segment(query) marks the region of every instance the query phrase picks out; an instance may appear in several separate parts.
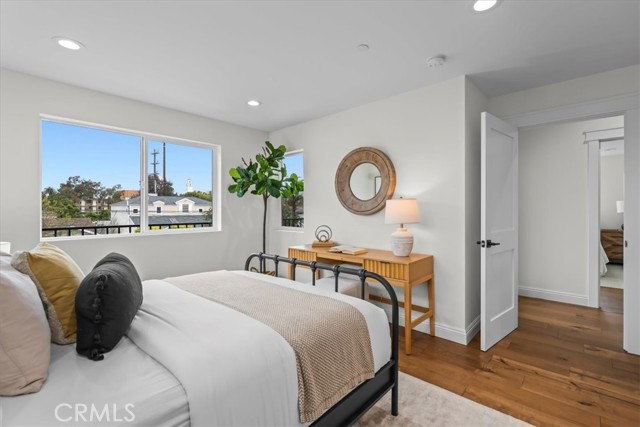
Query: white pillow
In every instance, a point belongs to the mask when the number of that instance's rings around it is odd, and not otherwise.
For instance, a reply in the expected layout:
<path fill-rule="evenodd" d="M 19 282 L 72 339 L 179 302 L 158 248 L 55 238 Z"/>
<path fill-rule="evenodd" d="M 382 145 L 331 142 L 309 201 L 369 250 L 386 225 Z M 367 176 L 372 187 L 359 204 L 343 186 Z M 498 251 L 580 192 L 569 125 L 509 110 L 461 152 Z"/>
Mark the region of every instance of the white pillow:
<path fill-rule="evenodd" d="M 50 330 L 42 303 L 35 285 L 28 276 L 14 269 L 10 264 L 11 256 L 5 253 L 0 253 L 0 395 L 9 396 L 38 392 L 47 378 L 50 359 Z"/>

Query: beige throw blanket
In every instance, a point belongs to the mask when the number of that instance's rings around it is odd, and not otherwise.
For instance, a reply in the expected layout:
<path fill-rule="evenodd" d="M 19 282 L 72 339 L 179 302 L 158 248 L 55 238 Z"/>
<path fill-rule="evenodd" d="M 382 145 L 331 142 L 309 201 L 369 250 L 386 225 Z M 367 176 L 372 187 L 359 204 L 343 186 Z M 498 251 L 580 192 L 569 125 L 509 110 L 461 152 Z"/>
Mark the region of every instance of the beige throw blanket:
<path fill-rule="evenodd" d="M 374 374 L 373 358 L 369 334 L 365 318 L 358 310 L 349 304 L 327 297 L 308 293 L 226 271 L 217 271 L 170 278 L 165 280 L 182 289 L 229 307 L 265 324 L 280 334 L 292 347 L 296 355 L 298 384 L 298 402 L 301 422 L 311 422 L 336 403 L 350 390 L 366 379 L 372 378 Z"/>

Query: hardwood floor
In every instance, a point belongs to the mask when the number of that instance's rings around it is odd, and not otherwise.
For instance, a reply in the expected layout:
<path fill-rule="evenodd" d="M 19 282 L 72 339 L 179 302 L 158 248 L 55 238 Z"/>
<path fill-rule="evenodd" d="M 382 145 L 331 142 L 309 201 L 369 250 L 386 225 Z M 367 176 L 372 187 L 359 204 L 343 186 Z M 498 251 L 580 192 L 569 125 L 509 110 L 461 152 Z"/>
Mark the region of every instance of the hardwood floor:
<path fill-rule="evenodd" d="M 521 297 L 519 301 L 519 328 L 487 352 L 479 351 L 479 333 L 467 347 L 413 331 L 413 354 L 407 357 L 401 350 L 400 369 L 404 372 L 537 426 L 640 426 L 640 357 L 625 353 L 622 349 L 622 290 L 602 288 L 601 296 L 602 310 Z M 404 346 L 402 330 L 400 348 Z"/>

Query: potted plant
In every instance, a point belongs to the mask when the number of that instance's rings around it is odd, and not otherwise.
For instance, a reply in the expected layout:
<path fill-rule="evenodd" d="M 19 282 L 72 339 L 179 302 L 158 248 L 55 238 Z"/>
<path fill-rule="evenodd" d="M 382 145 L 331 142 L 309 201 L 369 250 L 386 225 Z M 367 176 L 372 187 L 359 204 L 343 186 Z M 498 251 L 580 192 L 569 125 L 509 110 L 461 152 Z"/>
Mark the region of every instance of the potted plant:
<path fill-rule="evenodd" d="M 286 167 L 283 162 L 286 150 L 285 145 L 275 147 L 267 140 L 262 148 L 262 153 L 255 156 L 255 163 L 251 158 L 248 163 L 242 158 L 243 165 L 230 169 L 229 174 L 235 183 L 228 186 L 228 191 L 235 194 L 239 197 L 243 197 L 247 192 L 262 197 L 264 206 L 263 215 L 262 248 L 262 252 L 266 254 L 266 224 L 268 204 L 268 199 L 272 197 L 277 199 L 281 197 L 288 198 L 298 196 L 304 189 L 304 184 L 295 173 L 288 175 Z M 264 271 L 263 265 L 260 270 Z"/>

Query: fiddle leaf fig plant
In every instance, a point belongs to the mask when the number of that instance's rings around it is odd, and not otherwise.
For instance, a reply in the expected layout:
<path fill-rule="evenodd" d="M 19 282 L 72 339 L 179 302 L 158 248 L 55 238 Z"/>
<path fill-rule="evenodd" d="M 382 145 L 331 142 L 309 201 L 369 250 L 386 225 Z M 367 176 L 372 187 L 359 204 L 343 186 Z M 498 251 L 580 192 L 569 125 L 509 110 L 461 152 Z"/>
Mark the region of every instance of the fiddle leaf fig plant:
<path fill-rule="evenodd" d="M 286 150 L 284 144 L 276 147 L 268 141 L 266 141 L 261 153 L 257 154 L 254 162 L 251 158 L 248 163 L 242 158 L 242 165 L 230 169 L 229 174 L 235 183 L 228 186 L 228 191 L 235 194 L 239 197 L 243 197 L 247 193 L 263 197 L 263 217 L 262 252 L 266 253 L 266 224 L 268 204 L 268 199 L 272 197 L 277 199 L 281 197 L 287 198 L 296 196 L 304 191 L 304 182 L 294 173 L 288 176 L 286 167 L 283 162 Z"/>

